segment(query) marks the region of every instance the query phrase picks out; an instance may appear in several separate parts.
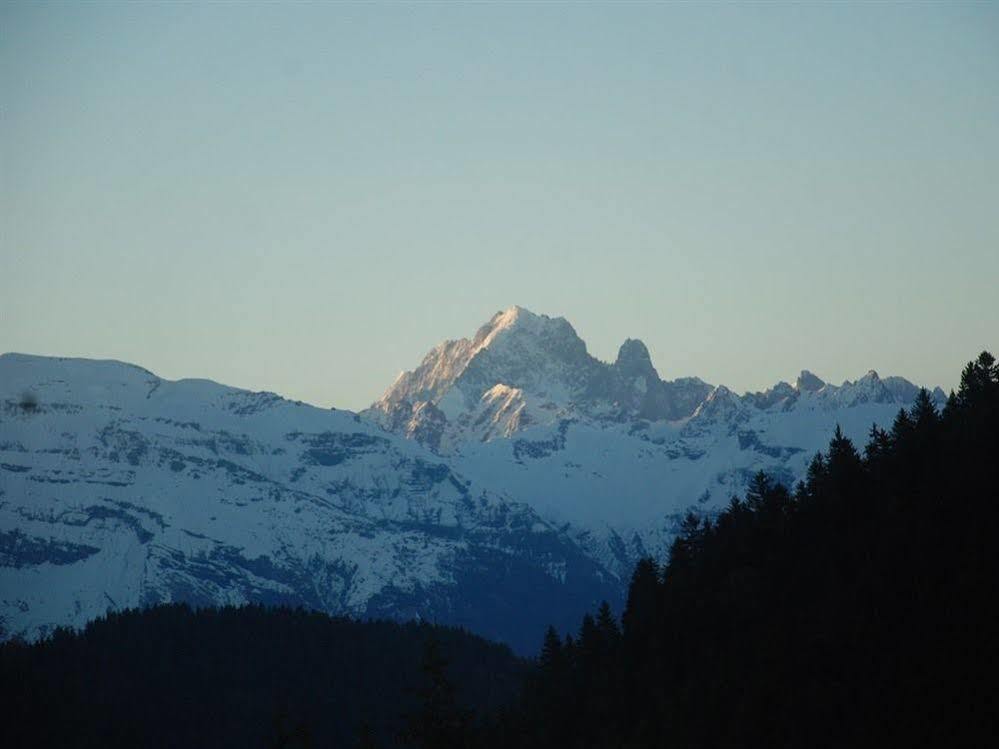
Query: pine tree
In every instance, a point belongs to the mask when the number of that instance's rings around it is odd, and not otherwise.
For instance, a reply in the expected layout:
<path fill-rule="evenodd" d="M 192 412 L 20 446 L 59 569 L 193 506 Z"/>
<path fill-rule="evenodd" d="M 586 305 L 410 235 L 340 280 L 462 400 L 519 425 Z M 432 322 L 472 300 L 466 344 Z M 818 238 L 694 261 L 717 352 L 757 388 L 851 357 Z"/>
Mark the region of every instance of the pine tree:
<path fill-rule="evenodd" d="M 620 631 L 616 620 L 606 599 L 601 604 L 598 610 L 596 622 L 596 626 L 601 636 L 604 648 L 613 651 L 616 649 L 620 636 Z"/>
<path fill-rule="evenodd" d="M 699 549 L 702 536 L 701 520 L 693 513 L 688 513 L 682 522 L 679 535 L 673 541 L 670 548 L 667 571 L 672 574 L 686 569 L 692 565 Z"/>
<path fill-rule="evenodd" d="M 549 626 L 545 635 L 539 659 L 539 665 L 543 672 L 555 674 L 564 666 L 564 654 L 561 640 L 554 626 Z"/>
<path fill-rule="evenodd" d="M 903 443 L 909 439 L 914 429 L 914 425 L 908 412 L 904 409 L 900 409 L 893 423 L 891 431 L 891 436 L 894 444 L 898 445 Z"/>
<path fill-rule="evenodd" d="M 993 395 L 999 382 L 999 368 L 994 357 L 988 351 L 983 351 L 975 361 L 969 363 L 963 371 L 957 396 L 959 405 L 965 408 L 979 402 L 985 402 Z"/>
<path fill-rule="evenodd" d="M 468 745 L 470 738 L 470 715 L 457 704 L 455 687 L 447 675 L 447 660 L 442 656 L 437 639 L 431 636 L 427 639 L 424 650 L 422 667 L 424 682 L 418 691 L 419 705 L 417 712 L 409 717 L 402 739 L 418 749 L 462 749 Z"/>
<path fill-rule="evenodd" d="M 632 577 L 622 618 L 622 627 L 626 637 L 644 637 L 654 629 L 658 617 L 659 583 L 659 571 L 655 562 L 648 556 L 638 561 Z"/>
<path fill-rule="evenodd" d="M 602 649 L 602 639 L 601 634 L 592 615 L 588 613 L 583 616 L 579 634 L 579 652 L 580 664 L 584 669 L 591 670 L 599 662 Z"/>
<path fill-rule="evenodd" d="M 772 487 L 770 479 L 762 470 L 756 473 L 751 481 L 746 493 L 746 502 L 750 509 L 754 511 L 759 511 L 762 507 L 771 491 Z"/>
<path fill-rule="evenodd" d="M 925 388 L 921 388 L 912 407 L 910 417 L 917 429 L 924 430 L 930 430 L 935 428 L 939 422 L 939 415 L 929 393 Z"/>
<path fill-rule="evenodd" d="M 830 442 L 828 452 L 829 471 L 834 475 L 842 475 L 851 474 L 859 470 L 861 466 L 860 457 L 851 440 L 843 435 L 841 427 L 837 425 L 834 436 Z"/>
<path fill-rule="evenodd" d="M 821 493 L 824 486 L 828 483 L 829 473 L 828 464 L 823 453 L 817 453 L 810 462 L 806 471 L 806 475 L 804 492 L 800 497 L 800 501 L 807 503 L 815 500 Z"/>
<path fill-rule="evenodd" d="M 874 423 L 869 433 L 869 439 L 864 451 L 865 459 L 871 463 L 880 461 L 886 457 L 889 453 L 891 448 L 891 441 L 887 432 Z"/>

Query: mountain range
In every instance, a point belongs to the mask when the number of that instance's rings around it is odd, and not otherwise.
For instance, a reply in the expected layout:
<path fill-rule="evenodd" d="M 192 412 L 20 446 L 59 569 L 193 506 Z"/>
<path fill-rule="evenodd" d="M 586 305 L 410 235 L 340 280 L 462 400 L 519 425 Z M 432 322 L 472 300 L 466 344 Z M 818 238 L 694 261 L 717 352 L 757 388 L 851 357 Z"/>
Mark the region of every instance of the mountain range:
<path fill-rule="evenodd" d="M 872 424 L 887 425 L 919 392 L 908 380 L 869 373 L 836 387 L 803 370 L 794 383 L 780 382 L 765 392 L 740 394 L 693 377 L 662 380 L 641 341 L 625 340 L 613 364 L 594 359 L 569 322 L 514 307 L 498 313 L 470 338 L 441 343 L 362 413 L 317 408 L 268 393 L 254 393 L 202 380 L 167 381 L 133 364 L 12 354 L 0 355 L 0 635 L 38 637 L 61 625 L 78 626 L 107 610 L 171 601 L 208 605 L 247 602 L 284 603 L 361 617 L 418 618 L 459 625 L 531 653 L 548 622 L 566 630 L 602 599 L 618 605 L 636 559 L 647 554 L 662 556 L 687 512 L 710 516 L 728 503 L 759 469 L 790 485 L 802 476 L 812 455 L 825 447 L 836 426 L 861 443 Z"/>

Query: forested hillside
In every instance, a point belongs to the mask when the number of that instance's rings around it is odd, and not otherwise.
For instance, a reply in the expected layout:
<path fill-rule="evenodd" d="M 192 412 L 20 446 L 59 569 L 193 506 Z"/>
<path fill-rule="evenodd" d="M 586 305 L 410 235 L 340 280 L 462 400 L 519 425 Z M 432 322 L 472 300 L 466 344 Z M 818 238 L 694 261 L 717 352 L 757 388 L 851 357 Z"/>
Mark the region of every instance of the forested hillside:
<path fill-rule="evenodd" d="M 636 568 L 620 628 L 606 609 L 584 620 L 577 636 L 564 639 L 549 630 L 536 675 L 518 712 L 505 718 L 504 738 L 528 746 L 629 747 L 808 746 L 950 746 L 990 734 L 995 714 L 996 539 L 999 468 L 999 366 L 985 353 L 964 369 L 959 390 L 938 414 L 924 390 L 911 410 L 900 412 L 889 432 L 873 428 L 868 444 L 860 450 L 837 431 L 826 453 L 813 459 L 806 480 L 790 491 L 759 474 L 746 498 L 735 500 L 713 523 L 689 520 L 662 568 L 647 559 Z"/>
<path fill-rule="evenodd" d="M 0 723 L 0 747 L 342 747 L 362 740 L 394 745 L 419 719 L 425 687 L 446 671 L 449 685 L 455 684 L 452 700 L 487 713 L 510 700 L 521 684 L 527 665 L 507 648 L 457 629 L 414 623 L 360 622 L 299 610 L 253 607 L 193 610 L 183 604 L 110 614 L 77 633 L 63 629 L 39 644 L 6 643 L 0 649 L 0 695 L 6 716 Z"/>

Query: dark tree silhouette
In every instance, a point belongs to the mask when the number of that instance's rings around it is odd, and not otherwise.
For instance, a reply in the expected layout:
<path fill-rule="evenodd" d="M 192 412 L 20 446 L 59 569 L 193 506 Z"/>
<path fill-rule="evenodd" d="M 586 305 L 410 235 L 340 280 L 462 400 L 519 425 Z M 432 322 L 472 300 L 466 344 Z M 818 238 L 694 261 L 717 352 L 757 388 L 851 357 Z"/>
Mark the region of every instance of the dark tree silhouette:
<path fill-rule="evenodd" d="M 447 673 L 448 662 L 441 653 L 439 643 L 432 637 L 428 637 L 425 643 L 422 662 L 423 682 L 417 690 L 418 708 L 408 719 L 402 737 L 407 745 L 420 749 L 462 749 L 471 745 L 471 713 L 458 704 L 455 687 Z"/>

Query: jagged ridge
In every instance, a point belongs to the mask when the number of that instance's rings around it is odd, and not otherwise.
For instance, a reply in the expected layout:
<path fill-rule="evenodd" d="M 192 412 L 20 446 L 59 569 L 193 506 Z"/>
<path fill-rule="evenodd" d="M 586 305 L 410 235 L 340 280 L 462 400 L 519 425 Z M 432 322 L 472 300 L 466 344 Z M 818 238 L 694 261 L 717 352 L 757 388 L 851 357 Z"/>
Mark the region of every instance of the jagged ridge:
<path fill-rule="evenodd" d="M 622 344 L 614 364 L 603 363 L 588 353 L 585 344 L 565 318 L 537 315 L 517 305 L 497 314 L 471 338 L 445 342 L 431 350 L 416 369 L 401 374 L 380 400 L 363 414 L 390 429 L 420 440 L 435 450 L 447 452 L 456 440 L 466 439 L 469 432 L 481 439 L 509 436 L 535 423 L 552 423 L 567 411 L 580 411 L 591 416 L 620 421 L 638 418 L 653 420 L 682 418 L 691 414 L 712 388 L 697 378 L 684 378 L 670 382 L 661 380 L 642 341 L 628 339 Z M 493 407 L 499 397 L 504 407 Z"/>
<path fill-rule="evenodd" d="M 554 522 L 570 522 L 580 542 L 609 567 L 626 576 L 636 555 L 662 549 L 687 511 L 711 514 L 745 489 L 751 475 L 762 469 L 789 484 L 802 477 L 810 456 L 825 446 L 838 423 L 855 441 L 862 442 L 872 424 L 885 425 L 914 400 L 919 388 L 901 377 L 880 378 L 875 371 L 836 387 L 804 369 L 792 384 L 783 381 L 763 392 L 739 395 L 722 385 L 712 386 L 697 378 L 661 380 L 642 341 L 626 339 L 613 363 L 603 363 L 588 354 L 585 345 L 568 322 L 513 307 L 497 314 L 471 338 L 447 342 L 432 350 L 417 369 L 403 374 L 363 416 L 394 432 L 425 444 L 464 474 L 508 496 L 530 504 Z M 946 397 L 937 387 L 932 395 L 940 405 Z"/>

